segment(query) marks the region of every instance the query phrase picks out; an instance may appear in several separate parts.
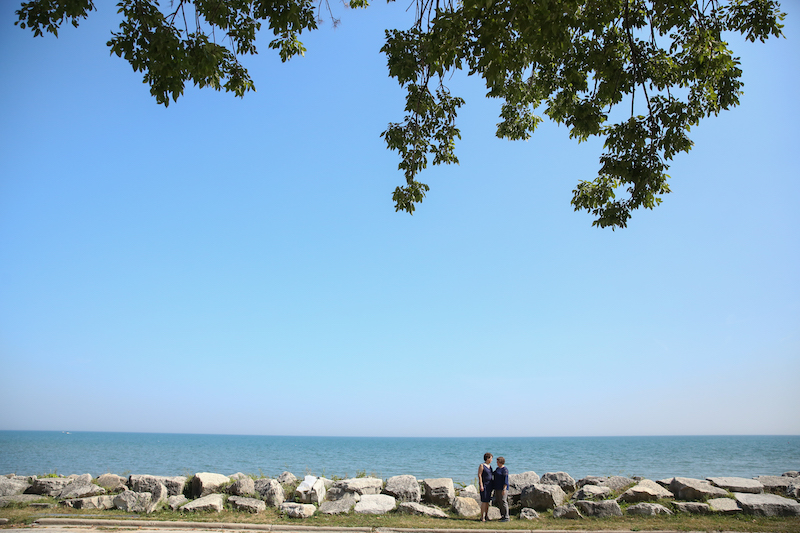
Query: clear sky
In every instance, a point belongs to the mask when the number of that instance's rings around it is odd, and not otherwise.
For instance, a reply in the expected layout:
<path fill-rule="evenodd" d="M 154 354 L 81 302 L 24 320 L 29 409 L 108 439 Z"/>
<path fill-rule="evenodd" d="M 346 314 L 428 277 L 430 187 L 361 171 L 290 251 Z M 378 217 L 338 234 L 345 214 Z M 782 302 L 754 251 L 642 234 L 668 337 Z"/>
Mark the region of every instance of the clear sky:
<path fill-rule="evenodd" d="M 63 28 L 59 37 L 38 38 L 12 25 L 17 2 L 4 2 L 0 14 L 0 363 L 0 429 L 372 436 L 537 436 L 712 434 L 800 434 L 800 210 L 797 203 L 800 160 L 800 8 L 787 1 L 786 39 L 753 44 L 735 41 L 746 84 L 741 106 L 704 122 L 690 133 L 696 148 L 671 164 L 672 192 L 655 211 L 637 211 L 625 231 L 592 229 L 590 215 L 573 212 L 569 202 L 578 180 L 596 176 L 601 143 L 575 144 L 565 130 L 547 122 L 529 142 L 505 142 L 493 136 L 500 103 L 486 100 L 480 80 L 456 75 L 450 88 L 468 101 L 460 113 L 459 165 L 424 172 L 431 191 L 414 216 L 394 212 L 391 193 L 403 180 L 396 153 L 387 151 L 379 136 L 389 122 L 403 119 L 404 93 L 388 75 L 381 48 L 386 28 L 408 25 L 407 5 L 378 3 L 366 10 L 342 12 L 342 25 L 306 35 L 307 55 L 283 64 L 261 39 L 261 55 L 245 59 L 259 91 L 241 98 L 194 88 L 165 110 L 126 62 L 110 55 L 105 43 L 116 24 L 115 7 L 104 1 L 79 29 Z"/>

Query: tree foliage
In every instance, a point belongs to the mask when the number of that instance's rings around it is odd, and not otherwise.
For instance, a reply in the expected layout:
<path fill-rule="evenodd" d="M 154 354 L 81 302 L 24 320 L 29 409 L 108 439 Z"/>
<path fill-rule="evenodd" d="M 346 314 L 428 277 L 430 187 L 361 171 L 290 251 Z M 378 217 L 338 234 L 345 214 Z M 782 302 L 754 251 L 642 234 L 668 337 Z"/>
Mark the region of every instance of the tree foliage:
<path fill-rule="evenodd" d="M 702 119 L 737 105 L 742 91 L 740 64 L 724 39 L 732 31 L 754 42 L 781 35 L 783 13 L 777 0 L 416 0 L 416 22 L 410 29 L 387 31 L 385 47 L 389 73 L 407 92 L 404 121 L 390 124 L 382 135 L 389 149 L 397 151 L 406 183 L 394 191 L 395 209 L 412 213 L 430 188 L 416 179 L 429 164 L 456 163 L 455 142 L 461 136 L 455 120 L 464 100 L 452 94 L 444 82 L 457 69 L 483 78 L 488 96 L 503 101 L 496 136 L 512 140 L 529 139 L 544 115 L 568 128 L 570 136 L 580 142 L 596 136 L 605 139 L 597 177 L 579 182 L 573 193 L 573 209 L 589 211 L 595 218 L 593 226 L 625 227 L 634 209 L 655 207 L 669 191 L 667 169 L 674 156 L 693 147 L 687 133 Z M 306 51 L 299 37 L 303 31 L 316 29 L 322 13 L 334 18 L 327 2 L 315 4 L 308 0 L 173 0 L 167 8 L 155 0 L 120 0 L 117 5 L 123 21 L 107 43 L 112 53 L 127 60 L 144 78 L 157 102 L 166 106 L 183 94 L 186 82 L 243 95 L 255 86 L 239 58 L 257 53 L 256 37 L 264 24 L 274 36 L 268 45 L 285 61 Z M 36 36 L 53 33 L 66 21 L 76 26 L 95 8 L 93 0 L 35 0 L 21 4 L 16 25 L 31 28 Z M 350 0 L 349 7 L 367 7 L 367 0 Z"/>

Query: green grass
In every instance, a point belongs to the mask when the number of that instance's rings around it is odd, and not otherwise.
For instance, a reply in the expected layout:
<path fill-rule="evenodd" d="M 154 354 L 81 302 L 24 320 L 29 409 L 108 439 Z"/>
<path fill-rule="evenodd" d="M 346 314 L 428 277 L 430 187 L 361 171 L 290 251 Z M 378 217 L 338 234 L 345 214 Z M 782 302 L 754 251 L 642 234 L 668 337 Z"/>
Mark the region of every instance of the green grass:
<path fill-rule="evenodd" d="M 247 523 L 342 527 L 438 529 L 501 530 L 606 530 L 629 531 L 667 530 L 674 531 L 716 531 L 800 533 L 800 517 L 783 517 L 771 518 L 746 515 L 700 515 L 678 514 L 671 516 L 644 517 L 624 516 L 598 519 L 590 517 L 583 520 L 552 519 L 552 512 L 540 513 L 541 519 L 532 521 L 520 520 L 514 517 L 507 524 L 496 521 L 481 523 L 476 520 L 454 517 L 439 519 L 393 513 L 378 516 L 350 514 L 344 515 L 315 515 L 305 520 L 284 518 L 275 508 L 269 508 L 265 513 L 252 514 L 229 510 L 218 513 L 182 513 L 164 510 L 146 515 L 137 515 L 117 510 L 77 510 L 57 505 L 48 509 L 40 509 L 14 504 L 0 509 L 0 518 L 9 518 L 9 523 L 5 527 L 17 527 L 30 524 L 39 518 L 58 517 L 125 520 L 130 519 L 148 520 Z"/>

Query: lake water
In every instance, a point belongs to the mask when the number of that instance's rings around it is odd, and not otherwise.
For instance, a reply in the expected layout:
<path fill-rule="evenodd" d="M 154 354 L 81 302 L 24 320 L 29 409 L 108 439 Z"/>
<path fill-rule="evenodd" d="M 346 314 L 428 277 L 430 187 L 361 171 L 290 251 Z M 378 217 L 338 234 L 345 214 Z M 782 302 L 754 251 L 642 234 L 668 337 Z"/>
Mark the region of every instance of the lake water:
<path fill-rule="evenodd" d="M 535 437 L 531 438 L 398 438 L 261 436 L 72 432 L 0 431 L 0 472 L 24 475 L 50 473 L 99 475 L 107 472 L 119 474 L 185 475 L 206 471 L 230 475 L 237 472 L 275 477 L 285 470 L 301 476 L 307 473 L 328 476 L 353 477 L 362 472 L 384 478 L 400 474 L 411 474 L 418 478 L 451 477 L 457 482 L 468 483 L 476 478 L 477 467 L 486 451 L 505 456 L 510 472 L 534 471 L 538 473 L 564 471 L 576 479 L 589 475 L 625 475 L 659 479 L 674 476 L 701 478 L 716 476 L 752 477 L 758 475 L 778 475 L 789 470 L 800 470 L 800 436 Z"/>

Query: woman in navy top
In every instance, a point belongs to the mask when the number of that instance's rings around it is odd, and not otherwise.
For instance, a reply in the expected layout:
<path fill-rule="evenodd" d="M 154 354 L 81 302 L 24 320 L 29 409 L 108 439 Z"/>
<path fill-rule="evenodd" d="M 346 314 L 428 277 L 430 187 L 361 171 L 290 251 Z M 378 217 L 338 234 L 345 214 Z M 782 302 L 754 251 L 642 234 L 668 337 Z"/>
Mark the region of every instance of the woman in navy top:
<path fill-rule="evenodd" d="M 493 472 L 490 465 L 493 457 L 492 454 L 487 452 L 484 456 L 484 463 L 479 465 L 478 476 L 481 504 L 481 521 L 488 521 L 488 512 L 491 500 L 493 480 Z"/>

